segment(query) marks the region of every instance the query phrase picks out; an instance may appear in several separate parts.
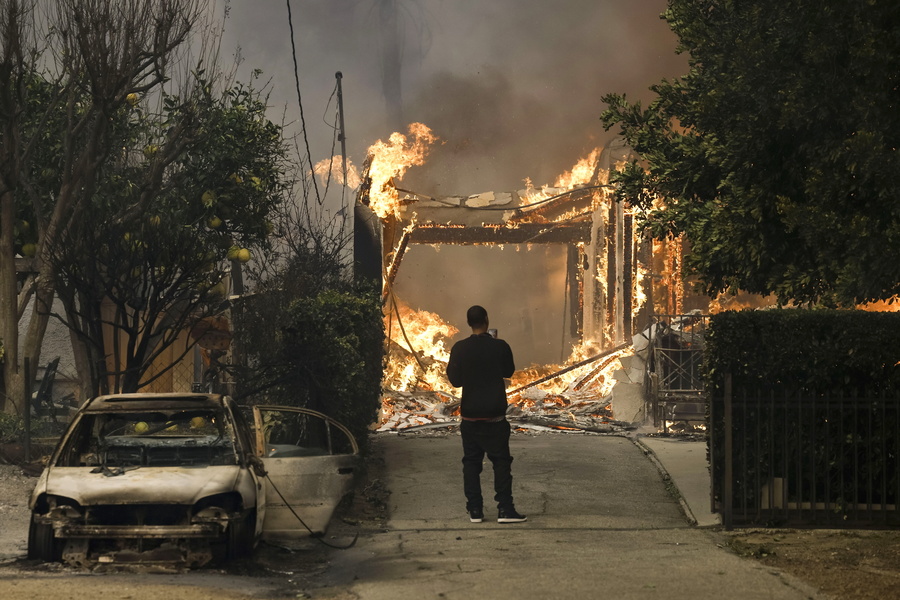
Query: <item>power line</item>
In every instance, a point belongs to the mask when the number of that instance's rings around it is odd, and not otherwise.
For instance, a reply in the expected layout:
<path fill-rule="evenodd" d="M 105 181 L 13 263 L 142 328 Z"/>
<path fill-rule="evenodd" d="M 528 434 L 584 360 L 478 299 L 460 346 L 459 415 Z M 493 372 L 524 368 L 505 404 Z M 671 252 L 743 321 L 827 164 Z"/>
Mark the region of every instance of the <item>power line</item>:
<path fill-rule="evenodd" d="M 295 83 L 301 120 L 302 132 L 306 149 L 308 163 L 312 171 L 313 164 L 307 133 L 300 88 L 299 71 L 294 35 L 291 4 L 290 0 L 286 0 L 287 5 L 291 42 L 292 55 L 294 67 Z M 315 178 L 314 172 L 311 178 L 317 201 L 321 205 L 322 201 Z"/>

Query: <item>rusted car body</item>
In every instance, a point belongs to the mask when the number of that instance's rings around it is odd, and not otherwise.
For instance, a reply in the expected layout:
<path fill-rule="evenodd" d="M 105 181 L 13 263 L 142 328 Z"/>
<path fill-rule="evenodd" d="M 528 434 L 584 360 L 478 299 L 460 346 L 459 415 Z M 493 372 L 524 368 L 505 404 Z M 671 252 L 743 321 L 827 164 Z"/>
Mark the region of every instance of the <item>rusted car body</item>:
<path fill-rule="evenodd" d="M 247 555 L 261 537 L 283 539 L 324 532 L 337 504 L 350 489 L 358 457 L 358 446 L 347 428 L 318 412 L 294 407 L 238 407 L 229 397 L 211 394 L 123 394 L 97 397 L 85 403 L 72 421 L 41 476 L 29 501 L 32 514 L 28 543 L 28 557 L 85 566 L 101 563 L 147 562 L 199 566 L 215 558 L 228 559 Z"/>

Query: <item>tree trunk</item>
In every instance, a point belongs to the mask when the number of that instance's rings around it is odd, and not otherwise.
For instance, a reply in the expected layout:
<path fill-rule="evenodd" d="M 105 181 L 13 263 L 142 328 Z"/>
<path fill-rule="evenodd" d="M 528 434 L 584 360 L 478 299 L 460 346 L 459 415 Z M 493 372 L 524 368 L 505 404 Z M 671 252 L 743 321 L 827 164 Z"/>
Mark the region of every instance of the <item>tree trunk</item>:
<path fill-rule="evenodd" d="M 9 318 L 17 313 L 16 265 L 14 261 L 1 260 L 0 265 L 0 341 L 5 353 L 3 364 L 5 389 L 0 391 L 0 410 L 13 413 L 17 412 L 15 399 L 21 397 L 21 393 L 14 397 L 12 387 L 17 378 L 18 356 L 17 348 L 18 340 L 17 319 Z M 5 189 L 0 196 L 0 256 L 13 256 L 13 230 L 15 211 L 12 190 Z"/>

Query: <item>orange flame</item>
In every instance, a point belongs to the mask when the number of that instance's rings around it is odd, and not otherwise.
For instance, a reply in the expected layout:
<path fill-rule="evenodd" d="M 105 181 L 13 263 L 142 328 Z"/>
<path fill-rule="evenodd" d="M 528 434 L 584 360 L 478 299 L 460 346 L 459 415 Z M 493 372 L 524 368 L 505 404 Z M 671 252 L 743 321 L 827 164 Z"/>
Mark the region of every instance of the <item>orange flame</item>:
<path fill-rule="evenodd" d="M 453 393 L 454 389 L 445 378 L 446 365 L 449 359 L 448 342 L 458 331 L 455 327 L 445 322 L 436 314 L 420 310 L 414 310 L 401 303 L 395 313 L 386 317 L 386 330 L 390 332 L 391 347 L 385 378 L 386 386 L 396 391 L 414 391 L 418 389 L 441 391 Z M 395 316 L 399 312 L 399 322 Z"/>
<path fill-rule="evenodd" d="M 394 178 L 401 179 L 409 167 L 423 164 L 431 145 L 438 139 L 425 124 L 411 123 L 408 128 L 409 136 L 397 132 L 393 133 L 387 142 L 379 140 L 369 148 L 370 164 L 369 171 L 371 186 L 369 196 L 370 207 L 382 220 L 391 214 L 400 219 L 400 201 L 398 193 L 393 183 Z"/>
<path fill-rule="evenodd" d="M 620 358 L 633 354 L 633 349 L 629 347 L 564 373 L 559 376 L 516 393 L 510 399 L 511 403 L 526 408 L 533 407 L 536 401 L 545 406 L 552 404 L 565 404 L 581 399 L 601 399 L 610 393 L 615 382 L 613 372 L 621 368 Z M 573 347 L 571 354 L 563 365 L 533 366 L 515 373 L 511 381 L 511 389 L 514 390 L 536 380 L 562 370 L 567 366 L 575 364 L 599 353 L 599 347 L 594 341 L 586 341 Z"/>
<path fill-rule="evenodd" d="M 601 152 L 601 148 L 595 148 L 587 156 L 580 158 L 571 169 L 558 176 L 553 186 L 544 186 L 540 189 L 535 188 L 529 177 L 525 181 L 526 187 L 525 194 L 529 202 L 532 202 L 551 197 L 564 191 L 569 190 L 577 186 L 591 183 L 597 170 L 597 166 Z M 600 178 L 605 180 L 604 173 L 596 173 Z"/>
<path fill-rule="evenodd" d="M 608 397 L 616 381 L 614 373 L 623 367 L 619 359 L 634 353 L 629 347 L 557 375 L 560 371 L 601 353 L 600 346 L 590 340 L 574 347 L 568 360 L 562 365 L 534 366 L 515 372 L 508 389 L 525 388 L 510 395 L 510 403 L 529 411 L 574 409 L 576 405 L 591 406 Z M 402 329 L 393 315 L 385 318 L 392 343 L 385 378 L 386 387 L 397 392 L 438 392 L 439 402 L 446 402 L 445 395 L 458 396 L 459 390 L 452 387 L 446 379 L 450 339 L 458 331 L 432 313 L 401 306 L 397 309 Z M 371 179 L 370 206 L 382 219 L 391 214 L 400 217 L 400 199 L 391 179 L 402 177 L 408 167 L 422 164 L 430 146 L 436 139 L 425 125 L 413 124 L 410 129 L 411 140 L 398 133 L 393 134 L 388 143 L 378 142 L 370 148 L 370 171 Z M 533 202 L 559 195 L 580 185 L 607 182 L 609 173 L 598 169 L 601 148 L 596 148 L 556 179 L 554 186 L 535 189 L 527 179 L 524 201 Z M 414 402 L 407 394 L 384 399 L 383 416 L 398 420 L 403 412 L 426 421 L 432 418 L 433 408 L 424 404 L 421 393 Z M 633 280 L 633 294 L 635 313 L 647 300 L 644 289 L 647 270 L 644 265 Z M 607 282 L 606 253 L 600 253 L 592 262 L 591 274 L 605 290 Z M 603 215 L 612 201 L 608 193 L 597 190 L 593 195 L 590 209 L 597 214 Z M 554 214 L 553 221 L 591 215 L 582 207 L 583 214 L 572 211 Z M 403 410 L 391 410 L 392 403 L 404 403 Z M 535 381 L 553 375 L 551 379 L 536 385 L 529 385 Z M 671 264 L 666 272 L 675 272 Z"/>
<path fill-rule="evenodd" d="M 338 156 L 334 156 L 320 161 L 314 165 L 313 172 L 317 175 L 324 184 L 329 177 L 340 185 L 345 185 L 351 188 L 358 188 L 362 180 L 356 168 L 348 158 L 347 163 L 347 182 L 343 182 L 343 176 L 342 157 Z"/>
<path fill-rule="evenodd" d="M 567 171 L 558 177 L 554 187 L 569 188 L 589 183 L 594 175 L 600 154 L 600 148 L 595 148 L 586 156 L 580 159 L 570 171 Z"/>

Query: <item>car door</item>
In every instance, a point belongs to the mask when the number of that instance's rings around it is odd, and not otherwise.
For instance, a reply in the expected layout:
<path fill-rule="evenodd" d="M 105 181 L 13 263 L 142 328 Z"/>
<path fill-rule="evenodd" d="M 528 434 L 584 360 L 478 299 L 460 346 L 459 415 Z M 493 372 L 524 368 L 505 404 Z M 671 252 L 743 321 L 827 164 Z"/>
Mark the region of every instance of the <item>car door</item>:
<path fill-rule="evenodd" d="M 266 507 L 262 534 L 264 540 L 282 540 L 324 533 L 337 505 L 351 489 L 360 458 L 358 445 L 353 435 L 345 426 L 326 415 L 312 409 L 278 406 L 254 406 L 253 413 L 257 444 L 256 451 L 266 470 Z"/>

